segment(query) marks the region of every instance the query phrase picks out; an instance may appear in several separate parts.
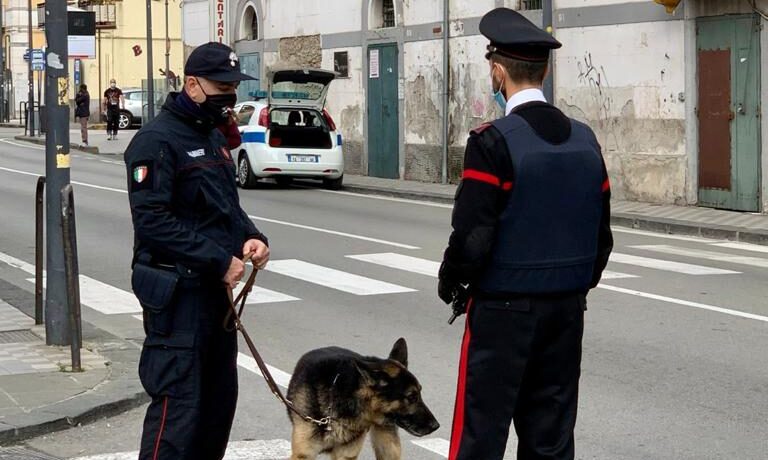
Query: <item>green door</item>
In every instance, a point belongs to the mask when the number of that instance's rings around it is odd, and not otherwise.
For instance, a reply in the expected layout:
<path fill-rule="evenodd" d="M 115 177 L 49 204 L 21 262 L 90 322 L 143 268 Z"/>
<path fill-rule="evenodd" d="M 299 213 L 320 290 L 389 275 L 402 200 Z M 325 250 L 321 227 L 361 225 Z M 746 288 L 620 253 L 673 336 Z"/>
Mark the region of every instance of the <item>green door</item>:
<path fill-rule="evenodd" d="M 368 50 L 368 61 L 369 65 L 368 88 L 368 174 L 375 177 L 390 178 L 399 178 L 398 83 L 399 74 L 398 69 L 398 50 L 396 44 L 370 46 Z"/>
<path fill-rule="evenodd" d="M 759 211 L 760 169 L 760 70 L 759 21 L 756 15 L 700 18 L 697 23 L 698 118 L 699 128 L 699 205 L 743 211 Z"/>
<path fill-rule="evenodd" d="M 260 53 L 254 53 L 252 54 L 239 55 L 239 59 L 242 72 L 256 78 L 260 78 Z M 253 98 L 249 93 L 258 91 L 260 88 L 260 80 L 251 80 L 241 82 L 237 91 L 238 97 L 238 101 L 252 100 Z"/>

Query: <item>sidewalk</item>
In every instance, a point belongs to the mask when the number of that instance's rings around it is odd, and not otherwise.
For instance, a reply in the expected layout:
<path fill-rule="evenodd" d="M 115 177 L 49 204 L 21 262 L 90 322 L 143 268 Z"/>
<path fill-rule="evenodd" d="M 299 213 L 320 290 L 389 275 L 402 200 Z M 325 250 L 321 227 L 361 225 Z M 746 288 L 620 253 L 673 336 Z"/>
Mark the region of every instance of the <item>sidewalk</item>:
<path fill-rule="evenodd" d="M 612 204 L 612 224 L 620 226 L 671 234 L 681 234 L 746 242 L 750 243 L 768 245 L 768 215 L 718 210 L 707 208 L 690 206 L 662 205 L 614 200 Z M 344 175 L 344 189 L 353 192 L 383 195 L 409 199 L 425 199 L 436 202 L 452 204 L 456 189 L 455 185 L 436 184 L 352 175 Z"/>
<path fill-rule="evenodd" d="M 81 354 L 83 373 L 71 373 L 70 348 L 45 345 L 45 325 L 35 326 L 33 320 L 21 310 L 28 311 L 33 305 L 33 294 L 0 279 L 0 445 L 13 445 L 24 439 L 48 433 L 91 421 L 97 418 L 116 414 L 144 403 L 147 398 L 137 377 L 138 345 L 115 337 L 87 323 L 83 323 L 83 347 Z M 0 458 L 50 458 L 30 456 L 0 448 Z"/>
<path fill-rule="evenodd" d="M 70 148 L 73 150 L 79 150 L 89 153 L 107 155 L 122 155 L 133 137 L 138 130 L 132 129 L 119 131 L 117 140 L 108 140 L 106 132 L 104 128 L 96 126 L 89 126 L 88 139 L 90 145 L 86 146 L 81 143 L 80 127 L 76 124 L 70 124 Z M 21 134 L 15 137 L 15 139 L 33 143 L 41 145 L 45 145 L 45 135 L 32 137 Z"/>

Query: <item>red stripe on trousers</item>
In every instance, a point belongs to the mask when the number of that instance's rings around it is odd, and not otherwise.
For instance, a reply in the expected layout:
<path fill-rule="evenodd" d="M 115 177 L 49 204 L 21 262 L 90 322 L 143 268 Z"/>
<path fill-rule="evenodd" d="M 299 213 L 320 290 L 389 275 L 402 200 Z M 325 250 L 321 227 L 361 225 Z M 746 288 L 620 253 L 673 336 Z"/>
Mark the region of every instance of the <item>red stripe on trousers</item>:
<path fill-rule="evenodd" d="M 491 174 L 471 169 L 464 170 L 462 178 L 465 179 L 471 179 L 476 180 L 490 184 L 499 187 L 501 183 L 499 178 Z"/>
<path fill-rule="evenodd" d="M 466 379 L 468 352 L 471 336 L 469 314 L 474 299 L 470 298 L 467 305 L 465 329 L 459 366 L 459 372 L 456 399 L 449 455 L 448 460 L 456 460 L 458 456 L 463 432 L 465 409 L 464 405 L 466 397 Z"/>
<path fill-rule="evenodd" d="M 158 460 L 159 456 L 159 449 L 163 431 L 165 426 L 167 411 L 168 397 L 166 396 L 163 402 L 163 410 L 161 422 L 159 431 L 157 437 L 153 456 L 153 460 Z"/>
<path fill-rule="evenodd" d="M 609 179 L 606 179 L 602 185 L 602 192 L 606 192 L 606 191 L 610 190 L 610 183 Z"/>

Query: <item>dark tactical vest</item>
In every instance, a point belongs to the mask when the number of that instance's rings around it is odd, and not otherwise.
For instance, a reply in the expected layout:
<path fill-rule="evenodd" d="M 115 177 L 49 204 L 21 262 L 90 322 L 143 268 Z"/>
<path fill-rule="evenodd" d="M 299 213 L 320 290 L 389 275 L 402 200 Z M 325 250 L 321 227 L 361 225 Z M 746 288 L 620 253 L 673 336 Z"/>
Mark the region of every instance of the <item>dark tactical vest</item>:
<path fill-rule="evenodd" d="M 513 190 L 506 207 L 500 217 L 492 260 L 476 287 L 487 293 L 508 293 L 529 294 L 586 291 L 591 283 L 597 251 L 598 229 L 602 212 L 602 187 L 604 176 L 603 163 L 598 144 L 592 131 L 585 125 L 571 119 L 572 135 L 565 143 L 553 145 L 540 138 L 527 122 L 517 114 L 511 114 L 492 123 L 506 139 L 514 170 Z"/>

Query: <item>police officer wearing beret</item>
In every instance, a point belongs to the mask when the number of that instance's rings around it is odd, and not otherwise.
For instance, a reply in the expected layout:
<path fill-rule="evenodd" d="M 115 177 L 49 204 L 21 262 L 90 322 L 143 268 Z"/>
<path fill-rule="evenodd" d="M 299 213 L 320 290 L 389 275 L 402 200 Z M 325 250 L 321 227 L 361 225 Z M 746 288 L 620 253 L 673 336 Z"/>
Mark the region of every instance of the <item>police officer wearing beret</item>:
<path fill-rule="evenodd" d="M 130 204 L 135 232 L 132 287 L 143 308 L 146 335 L 139 364 L 140 379 L 151 400 L 144 422 L 140 460 L 175 459 L 220 459 L 224 456 L 235 411 L 238 390 L 237 373 L 237 338 L 235 329 L 223 327 L 228 308 L 228 295 L 244 274 L 243 255 L 250 254 L 254 267 L 263 268 L 269 259 L 268 241 L 240 207 L 235 179 L 235 168 L 229 148 L 235 143 L 224 134 L 232 134 L 231 110 L 237 99 L 235 92 L 240 81 L 254 79 L 240 72 L 239 61 L 232 49 L 221 44 L 209 43 L 194 49 L 186 62 L 184 86 L 180 93 L 171 93 L 158 116 L 137 133 L 125 153 Z"/>
<path fill-rule="evenodd" d="M 518 459 L 573 459 L 583 326 L 587 292 L 598 284 L 613 245 L 610 227 L 610 187 L 600 147 L 592 130 L 546 102 L 541 89 L 548 67 L 549 52 L 562 44 L 514 11 L 500 7 L 488 13 L 480 23 L 480 32 L 491 41 L 487 49 L 493 93 L 506 116 L 472 130 L 466 149 L 463 176 L 456 198 L 452 221 L 453 229 L 439 274 L 439 297 L 456 308 L 466 307 L 467 318 L 463 340 L 449 460 L 502 460 L 512 420 L 518 437 Z"/>

